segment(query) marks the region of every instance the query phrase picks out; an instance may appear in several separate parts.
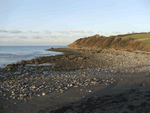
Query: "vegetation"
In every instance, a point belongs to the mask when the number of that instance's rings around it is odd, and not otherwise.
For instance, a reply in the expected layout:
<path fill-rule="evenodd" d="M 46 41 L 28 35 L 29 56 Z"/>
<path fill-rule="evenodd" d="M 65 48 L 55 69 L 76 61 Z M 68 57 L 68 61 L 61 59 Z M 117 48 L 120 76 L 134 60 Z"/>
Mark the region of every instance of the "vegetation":
<path fill-rule="evenodd" d="M 143 38 L 147 39 L 145 38 L 150 38 L 150 33 L 138 33 L 136 34 L 131 34 L 127 36 L 124 36 L 121 38 L 125 38 L 129 36 L 132 38 L 137 39 L 145 39 Z"/>
<path fill-rule="evenodd" d="M 146 40 L 138 41 L 140 42 L 145 43 L 149 45 L 150 45 L 150 39 Z"/>
<path fill-rule="evenodd" d="M 68 45 L 68 47 L 79 47 L 77 48 L 84 47 L 96 48 L 103 49 L 113 48 L 116 49 L 125 49 L 131 51 L 139 50 L 142 51 L 150 51 L 150 33 L 134 33 L 130 34 L 127 34 L 114 36 L 106 37 L 98 35 L 97 34 L 93 36 L 85 38 L 81 38 L 72 43 L 73 44 Z"/>

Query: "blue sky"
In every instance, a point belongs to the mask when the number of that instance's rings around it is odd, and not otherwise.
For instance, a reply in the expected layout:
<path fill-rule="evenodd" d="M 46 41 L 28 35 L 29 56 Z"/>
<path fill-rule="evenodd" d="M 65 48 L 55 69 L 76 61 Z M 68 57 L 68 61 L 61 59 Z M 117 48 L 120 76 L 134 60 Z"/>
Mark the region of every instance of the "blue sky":
<path fill-rule="evenodd" d="M 150 1 L 148 0 L 73 0 L 15 0 L 0 0 L 0 46 L 40 46 L 63 45 L 67 45 L 80 38 L 91 36 L 95 34 L 106 36 L 130 33 L 134 31 L 135 32 L 150 32 Z"/>

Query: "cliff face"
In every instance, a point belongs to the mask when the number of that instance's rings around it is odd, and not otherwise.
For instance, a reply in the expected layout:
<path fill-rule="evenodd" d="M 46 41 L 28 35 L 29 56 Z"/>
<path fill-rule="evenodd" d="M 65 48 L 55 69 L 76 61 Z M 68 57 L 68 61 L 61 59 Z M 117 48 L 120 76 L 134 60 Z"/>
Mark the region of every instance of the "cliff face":
<path fill-rule="evenodd" d="M 136 41 L 133 39 L 129 37 L 123 39 L 119 37 L 122 37 L 122 35 L 108 37 L 104 37 L 97 34 L 96 35 L 89 37 L 85 38 L 81 38 L 77 40 L 71 44 L 66 47 L 76 48 L 75 47 L 79 48 L 86 47 L 101 49 L 106 49 L 110 48 L 119 49 L 126 49 L 130 51 L 134 51 L 137 50 L 150 52 L 150 45 L 148 45 L 145 43 L 140 42 Z"/>

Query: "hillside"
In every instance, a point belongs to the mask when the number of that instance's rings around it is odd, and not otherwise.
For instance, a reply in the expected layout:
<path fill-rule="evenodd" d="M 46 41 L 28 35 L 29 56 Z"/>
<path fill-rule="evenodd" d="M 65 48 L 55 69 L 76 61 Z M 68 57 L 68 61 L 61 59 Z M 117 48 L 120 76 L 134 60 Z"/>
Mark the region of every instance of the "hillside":
<path fill-rule="evenodd" d="M 150 45 L 150 33 L 137 33 L 128 35 L 129 36 L 132 38 L 133 38 L 137 41 L 145 43 Z M 121 38 L 126 38 L 128 36 L 124 36 Z"/>
<path fill-rule="evenodd" d="M 130 51 L 134 51 L 137 50 L 150 52 L 150 45 L 149 45 L 145 43 L 139 42 L 140 41 L 133 39 L 135 38 L 130 38 L 134 36 L 131 35 L 139 35 L 141 34 L 129 34 L 114 36 L 107 37 L 101 36 L 97 34 L 96 35 L 89 37 L 85 38 L 81 38 L 77 40 L 71 44 L 66 47 L 78 47 L 76 48 L 87 47 L 101 49 L 106 49 L 110 48 L 119 49 L 125 49 Z M 143 36 L 140 36 L 140 37 L 141 38 Z M 145 35 L 144 33 L 143 35 Z"/>

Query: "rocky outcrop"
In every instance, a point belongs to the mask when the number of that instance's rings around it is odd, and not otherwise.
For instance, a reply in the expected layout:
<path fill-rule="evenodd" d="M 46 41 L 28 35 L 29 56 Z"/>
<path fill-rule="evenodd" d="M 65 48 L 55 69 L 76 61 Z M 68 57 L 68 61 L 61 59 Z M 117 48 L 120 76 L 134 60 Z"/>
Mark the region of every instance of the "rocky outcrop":
<path fill-rule="evenodd" d="M 96 35 L 89 37 L 85 38 L 81 38 L 77 40 L 71 44 L 66 47 L 69 48 L 80 48 L 87 47 L 91 48 L 104 49 L 112 48 L 117 49 L 125 49 L 131 51 L 139 50 L 141 51 L 145 51 L 149 52 L 150 50 L 150 45 L 148 45 L 145 43 L 139 42 L 135 40 L 134 39 L 129 37 L 125 38 L 120 38 L 127 35 L 124 35 L 113 36 L 107 37 L 101 36 L 97 34 Z"/>

